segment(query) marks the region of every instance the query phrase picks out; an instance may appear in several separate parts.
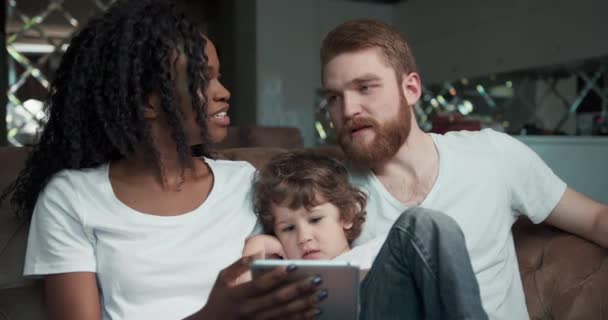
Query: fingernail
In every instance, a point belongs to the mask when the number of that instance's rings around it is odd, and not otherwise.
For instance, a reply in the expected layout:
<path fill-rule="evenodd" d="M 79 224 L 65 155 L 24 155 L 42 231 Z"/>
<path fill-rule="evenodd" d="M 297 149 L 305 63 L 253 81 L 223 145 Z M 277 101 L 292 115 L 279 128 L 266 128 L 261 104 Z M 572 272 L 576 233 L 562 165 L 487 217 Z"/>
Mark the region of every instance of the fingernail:
<path fill-rule="evenodd" d="M 328 296 L 328 291 L 324 289 L 325 290 L 321 290 L 317 295 L 318 302 L 319 301 L 321 301 L 327 298 Z"/>
<path fill-rule="evenodd" d="M 319 316 L 323 313 L 322 309 L 316 309 L 314 313 L 314 316 Z"/>
<path fill-rule="evenodd" d="M 320 276 L 316 276 L 311 279 L 311 284 L 315 285 L 316 286 L 320 285 L 323 282 L 321 277 Z"/>
<path fill-rule="evenodd" d="M 292 272 L 296 270 L 297 268 L 298 267 L 294 264 L 289 264 L 287 267 L 287 272 Z"/>

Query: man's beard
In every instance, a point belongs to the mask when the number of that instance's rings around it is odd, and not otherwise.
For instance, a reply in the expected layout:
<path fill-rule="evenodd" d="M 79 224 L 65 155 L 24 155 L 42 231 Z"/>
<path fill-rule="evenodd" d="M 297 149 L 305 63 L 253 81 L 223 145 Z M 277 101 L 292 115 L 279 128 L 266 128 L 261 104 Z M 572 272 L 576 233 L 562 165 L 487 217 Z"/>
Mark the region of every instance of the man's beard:
<path fill-rule="evenodd" d="M 353 164 L 357 166 L 369 168 L 394 156 L 406 140 L 409 135 L 411 127 L 411 116 L 408 104 L 402 95 L 400 105 L 397 117 L 382 124 L 374 119 L 366 117 L 360 117 L 347 121 L 341 131 L 339 132 L 338 141 L 343 150 Z M 372 141 L 368 142 L 361 139 L 353 140 L 352 133 L 353 129 L 365 127 L 374 131 L 375 134 Z"/>

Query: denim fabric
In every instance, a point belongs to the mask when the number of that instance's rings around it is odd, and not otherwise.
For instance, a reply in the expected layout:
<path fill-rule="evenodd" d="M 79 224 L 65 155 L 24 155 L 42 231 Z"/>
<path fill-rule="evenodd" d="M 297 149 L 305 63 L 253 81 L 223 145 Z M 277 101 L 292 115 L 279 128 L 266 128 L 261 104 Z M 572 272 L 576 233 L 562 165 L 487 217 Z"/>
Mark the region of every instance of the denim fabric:
<path fill-rule="evenodd" d="M 482 306 L 479 288 L 465 244 L 464 236 L 458 224 L 451 218 L 439 212 L 422 208 L 412 208 L 403 212 L 392 227 L 384 244 L 361 286 L 361 300 L 360 319 L 366 320 L 373 319 L 407 319 L 411 320 L 420 319 L 489 319 Z"/>

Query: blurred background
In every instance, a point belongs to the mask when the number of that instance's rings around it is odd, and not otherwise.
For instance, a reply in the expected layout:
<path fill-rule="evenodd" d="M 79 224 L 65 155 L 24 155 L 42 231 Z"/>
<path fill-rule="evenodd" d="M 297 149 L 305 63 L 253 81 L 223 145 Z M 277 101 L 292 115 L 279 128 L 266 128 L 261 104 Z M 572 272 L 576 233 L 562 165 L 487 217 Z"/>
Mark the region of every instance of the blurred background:
<path fill-rule="evenodd" d="M 378 19 L 392 24 L 410 41 L 419 65 L 424 85 L 424 95 L 416 109 L 418 120 L 424 130 L 436 132 L 465 129 L 476 130 L 487 127 L 517 135 L 557 135 L 580 136 L 608 135 L 608 44 L 603 33 L 608 29 L 608 2 L 599 0 L 566 1 L 562 0 L 488 0 L 449 1 L 440 0 L 201 0 L 180 2 L 193 19 L 202 22 L 217 45 L 222 65 L 223 80 L 232 93 L 231 117 L 234 125 L 279 126 L 297 127 L 301 132 L 306 146 L 333 144 L 334 136 L 319 93 L 320 81 L 319 47 L 321 41 L 327 32 L 343 21 L 364 17 Z M 105 0 L 9 0 L 4 2 L 4 41 L 7 46 L 2 58 L 2 87 L 6 92 L 0 107 L 2 143 L 16 146 L 31 144 L 45 115 L 42 107 L 53 72 L 73 33 L 92 16 L 103 11 L 113 1 Z"/>
<path fill-rule="evenodd" d="M 205 25 L 208 33 L 217 45 L 222 65 L 223 82 L 232 92 L 231 118 L 234 125 L 279 126 L 297 127 L 301 132 L 306 146 L 333 144 L 334 136 L 319 93 L 320 81 L 319 47 L 321 41 L 327 32 L 343 21 L 364 17 L 378 19 L 392 24 L 410 41 L 419 65 L 424 85 L 424 95 L 416 109 L 418 120 L 424 130 L 436 132 L 465 129 L 476 130 L 487 127 L 517 135 L 552 135 L 585 136 L 608 135 L 608 44 L 603 33 L 608 29 L 608 2 L 600 0 L 567 1 L 563 0 L 476 0 L 460 1 L 434 0 L 202 0 L 180 2 L 191 16 Z M 2 58 L 2 89 L 7 92 L 0 107 L 2 143 L 17 146 L 31 144 L 44 117 L 42 106 L 55 68 L 73 33 L 92 16 L 103 11 L 112 1 L 105 0 L 7 0 L 3 7 L 5 51 Z"/>

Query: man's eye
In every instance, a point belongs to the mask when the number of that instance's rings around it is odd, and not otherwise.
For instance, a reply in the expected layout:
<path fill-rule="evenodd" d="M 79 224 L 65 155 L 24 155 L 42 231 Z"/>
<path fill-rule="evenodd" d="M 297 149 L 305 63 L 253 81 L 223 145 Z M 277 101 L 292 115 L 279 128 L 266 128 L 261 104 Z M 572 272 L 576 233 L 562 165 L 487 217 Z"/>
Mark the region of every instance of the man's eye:
<path fill-rule="evenodd" d="M 363 93 L 366 93 L 370 91 L 371 87 L 367 85 L 363 85 L 359 87 L 359 91 Z"/>

